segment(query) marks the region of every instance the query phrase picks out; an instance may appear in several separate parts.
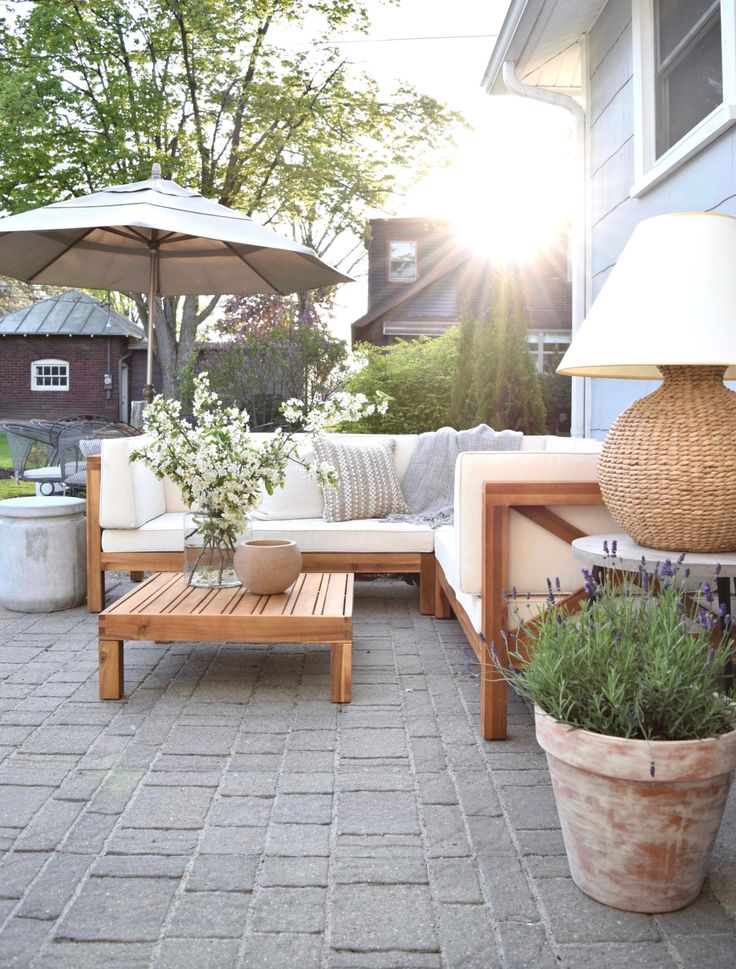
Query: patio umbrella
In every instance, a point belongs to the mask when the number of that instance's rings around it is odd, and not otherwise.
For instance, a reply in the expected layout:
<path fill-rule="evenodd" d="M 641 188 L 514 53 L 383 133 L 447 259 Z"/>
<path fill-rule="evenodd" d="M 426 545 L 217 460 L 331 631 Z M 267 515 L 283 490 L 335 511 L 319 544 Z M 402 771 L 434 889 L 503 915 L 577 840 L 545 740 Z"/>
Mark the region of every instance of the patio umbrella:
<path fill-rule="evenodd" d="M 93 194 L 59 202 L 0 220 L 0 272 L 25 282 L 148 293 L 148 343 L 146 399 L 152 400 L 153 328 L 155 297 L 193 294 L 287 294 L 353 280 L 322 262 L 312 249 L 289 240 L 236 211 L 161 177 L 160 165 L 154 164 L 151 179 L 107 188 Z"/>

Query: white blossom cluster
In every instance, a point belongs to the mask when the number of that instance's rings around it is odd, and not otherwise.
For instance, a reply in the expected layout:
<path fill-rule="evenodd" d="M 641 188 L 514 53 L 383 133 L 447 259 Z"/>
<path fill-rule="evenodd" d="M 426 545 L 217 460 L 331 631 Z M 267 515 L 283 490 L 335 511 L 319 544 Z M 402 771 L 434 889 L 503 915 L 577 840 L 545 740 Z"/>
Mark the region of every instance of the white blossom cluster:
<path fill-rule="evenodd" d="M 147 465 L 158 478 L 168 477 L 178 485 L 186 502 L 201 514 L 197 524 L 206 544 L 221 543 L 233 547 L 250 514 L 262 500 L 262 486 L 269 494 L 283 484 L 288 460 L 296 460 L 297 438 L 279 429 L 265 438 L 256 439 L 251 435 L 249 413 L 236 407 L 223 407 L 219 398 L 209 387 L 207 372 L 196 376 L 193 406 L 193 424 L 181 416 L 181 402 L 157 396 L 144 412 L 144 425 L 150 440 L 132 452 L 131 458 Z M 364 395 L 341 392 L 308 410 L 303 402 L 293 399 L 282 409 L 288 422 L 304 428 L 308 437 L 314 437 L 338 423 L 353 421 L 376 412 L 385 413 L 387 400 L 383 398 L 371 403 Z M 326 461 L 305 464 L 308 473 L 323 485 L 335 485 L 335 471 Z"/>
<path fill-rule="evenodd" d="M 300 424 L 308 434 L 319 435 L 344 422 L 353 422 L 376 413 L 385 414 L 388 407 L 388 397 L 380 392 L 372 402 L 362 393 L 354 394 L 344 391 L 337 391 L 328 398 L 314 406 L 308 414 L 303 401 L 294 398 L 287 401 L 281 410 L 288 423 Z"/>

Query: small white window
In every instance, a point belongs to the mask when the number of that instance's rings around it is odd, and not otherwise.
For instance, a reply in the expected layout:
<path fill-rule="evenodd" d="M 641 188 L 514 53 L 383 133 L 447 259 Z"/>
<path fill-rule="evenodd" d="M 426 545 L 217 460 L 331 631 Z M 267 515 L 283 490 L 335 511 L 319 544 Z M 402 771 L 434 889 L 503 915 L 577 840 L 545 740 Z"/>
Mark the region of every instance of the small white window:
<path fill-rule="evenodd" d="M 389 248 L 388 277 L 389 281 L 406 282 L 417 280 L 417 245 L 415 241 L 389 241 Z"/>
<path fill-rule="evenodd" d="M 69 391 L 69 365 L 66 361 L 54 359 L 36 360 L 31 365 L 31 391 Z"/>
<path fill-rule="evenodd" d="M 531 331 L 527 336 L 528 348 L 534 359 L 538 372 L 543 373 L 554 373 L 558 364 L 569 346 L 571 338 L 569 332 L 545 332 Z"/>
<path fill-rule="evenodd" d="M 639 195 L 681 165 L 736 122 L 736 20 L 733 3 L 719 0 L 639 0 L 633 4 L 635 107 L 635 183 L 630 194 Z"/>

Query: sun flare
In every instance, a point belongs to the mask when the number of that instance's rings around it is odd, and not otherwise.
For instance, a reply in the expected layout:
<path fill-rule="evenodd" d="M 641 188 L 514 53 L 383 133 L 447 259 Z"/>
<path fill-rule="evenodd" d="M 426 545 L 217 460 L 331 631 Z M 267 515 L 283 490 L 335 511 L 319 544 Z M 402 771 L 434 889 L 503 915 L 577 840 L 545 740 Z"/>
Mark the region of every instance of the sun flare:
<path fill-rule="evenodd" d="M 432 175 L 422 187 L 424 209 L 452 220 L 456 227 L 459 240 L 473 250 L 498 262 L 526 261 L 545 248 L 558 242 L 569 226 L 574 187 L 574 166 L 571 159 L 570 131 L 560 110 L 510 97 L 483 103 L 484 116 L 472 119 L 477 127 L 458 143 L 454 162 L 447 168 Z"/>

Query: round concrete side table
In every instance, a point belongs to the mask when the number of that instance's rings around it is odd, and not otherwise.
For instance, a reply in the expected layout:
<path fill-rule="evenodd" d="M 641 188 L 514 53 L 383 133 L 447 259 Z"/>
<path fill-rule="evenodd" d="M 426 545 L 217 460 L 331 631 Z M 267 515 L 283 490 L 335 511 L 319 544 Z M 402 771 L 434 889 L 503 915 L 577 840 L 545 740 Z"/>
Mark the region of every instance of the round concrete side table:
<path fill-rule="evenodd" d="M 0 500 L 0 603 L 9 610 L 28 612 L 49 612 L 78 606 L 86 596 L 86 541 L 85 500 L 78 498 L 55 496 L 32 496 Z"/>

